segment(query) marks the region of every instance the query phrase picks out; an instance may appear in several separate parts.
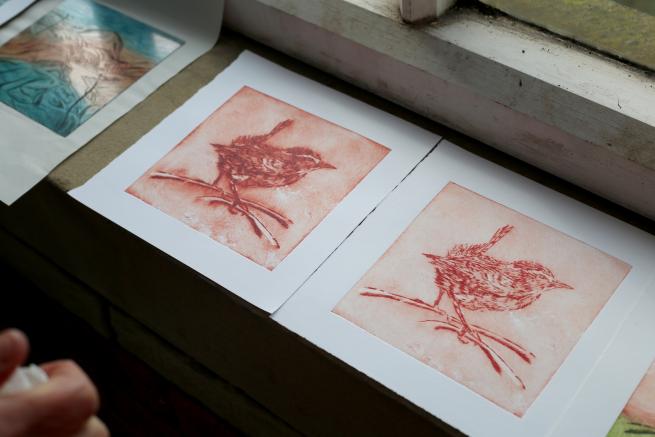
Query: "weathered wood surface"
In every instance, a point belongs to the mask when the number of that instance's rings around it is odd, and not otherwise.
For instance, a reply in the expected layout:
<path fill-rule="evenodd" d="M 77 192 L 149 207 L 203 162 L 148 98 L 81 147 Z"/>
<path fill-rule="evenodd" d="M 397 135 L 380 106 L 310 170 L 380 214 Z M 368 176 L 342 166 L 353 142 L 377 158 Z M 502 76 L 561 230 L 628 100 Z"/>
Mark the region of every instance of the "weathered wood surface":
<path fill-rule="evenodd" d="M 430 21 L 437 17 L 437 0 L 399 0 L 400 13 L 403 20 L 408 23 L 414 23 Z"/>
<path fill-rule="evenodd" d="M 291 55 L 468 135 L 651 218 L 655 217 L 655 113 L 652 109 L 655 98 L 654 82 L 649 75 L 513 21 L 499 17 L 486 17 L 475 11 L 455 10 L 431 25 L 414 27 L 401 22 L 396 0 L 305 0 L 227 0 L 226 5 L 226 25 L 268 45 Z"/>
<path fill-rule="evenodd" d="M 404 22 L 410 23 L 418 23 L 431 21 L 444 14 L 448 9 L 454 5 L 456 0 L 399 0 L 400 13 Z"/>

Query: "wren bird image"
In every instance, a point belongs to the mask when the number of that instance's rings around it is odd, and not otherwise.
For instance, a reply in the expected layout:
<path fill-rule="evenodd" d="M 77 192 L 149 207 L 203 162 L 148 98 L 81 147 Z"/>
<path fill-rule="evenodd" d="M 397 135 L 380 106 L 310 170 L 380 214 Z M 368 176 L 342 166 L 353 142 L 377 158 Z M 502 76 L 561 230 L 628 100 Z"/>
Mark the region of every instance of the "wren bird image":
<path fill-rule="evenodd" d="M 332 309 L 334 313 L 398 349 L 413 358 L 448 377 L 454 385 L 452 390 L 469 389 L 517 416 L 522 417 L 551 380 L 600 311 L 631 269 L 626 263 L 515 210 L 453 182 L 448 182 L 406 226 L 376 262 L 369 268 Z"/>
<path fill-rule="evenodd" d="M 420 299 L 411 298 L 392 292 L 370 288 L 360 294 L 364 296 L 389 299 L 434 312 L 444 318 L 437 320 L 427 320 L 423 322 L 433 324 L 435 331 L 451 331 L 455 333 L 462 344 L 472 343 L 481 349 L 497 373 L 507 372 L 523 390 L 526 386 L 520 378 L 488 341 L 492 341 L 516 354 L 527 363 L 531 363 L 535 356 L 516 343 L 482 327 L 469 324 L 462 309 L 473 311 L 517 311 L 534 303 L 544 292 L 557 289 L 572 290 L 572 287 L 556 279 L 553 272 L 539 263 L 527 260 L 501 260 L 486 253 L 512 230 L 513 226 L 507 225 L 497 230 L 488 242 L 476 244 L 458 244 L 451 248 L 445 256 L 426 253 L 423 254 L 435 269 L 436 298 L 431 304 Z M 438 307 L 445 294 L 451 302 L 457 317 L 452 317 Z"/>
<path fill-rule="evenodd" d="M 125 191 L 131 195 L 162 211 L 268 270 L 273 270 L 333 211 L 388 154 L 391 150 L 358 134 L 248 86 L 243 86 L 216 109 Z"/>
<path fill-rule="evenodd" d="M 280 246 L 275 237 L 251 209 L 267 215 L 286 228 L 294 223 L 283 214 L 257 202 L 240 198 L 239 188 L 256 187 L 265 188 L 284 187 L 294 184 L 311 172 L 322 169 L 337 169 L 323 160 L 320 154 L 306 147 L 279 148 L 267 143 L 270 138 L 293 124 L 293 120 L 287 119 L 277 124 L 270 132 L 260 135 L 244 135 L 236 137 L 227 145 L 212 143 L 211 147 L 216 151 L 218 176 L 211 184 L 198 180 L 164 172 L 154 172 L 151 177 L 187 183 L 211 189 L 216 192 L 209 196 L 199 196 L 198 199 L 206 201 L 210 205 L 227 205 L 229 212 L 233 214 L 241 214 L 247 219 L 256 235 L 264 238 L 273 246 L 279 250 Z M 230 192 L 227 192 L 221 188 L 221 181 L 225 181 Z"/>

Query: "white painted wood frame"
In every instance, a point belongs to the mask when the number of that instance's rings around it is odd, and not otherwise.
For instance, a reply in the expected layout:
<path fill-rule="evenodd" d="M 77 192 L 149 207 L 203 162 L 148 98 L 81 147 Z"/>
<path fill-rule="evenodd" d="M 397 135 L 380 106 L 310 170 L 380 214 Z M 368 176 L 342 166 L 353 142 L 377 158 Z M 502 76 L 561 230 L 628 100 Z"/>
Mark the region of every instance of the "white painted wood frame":
<path fill-rule="evenodd" d="M 455 4 L 456 0 L 399 0 L 399 3 L 401 14 L 403 21 L 410 23 L 425 22 L 433 20 L 445 13 L 448 8 Z"/>
<path fill-rule="evenodd" d="M 509 18 L 485 16 L 474 10 L 459 9 L 430 24 L 418 27 L 408 26 L 400 19 L 398 0 L 226 0 L 225 20 L 227 26 L 250 37 L 466 134 L 522 160 L 651 218 L 655 217 L 655 82 L 650 74 L 557 38 Z"/>

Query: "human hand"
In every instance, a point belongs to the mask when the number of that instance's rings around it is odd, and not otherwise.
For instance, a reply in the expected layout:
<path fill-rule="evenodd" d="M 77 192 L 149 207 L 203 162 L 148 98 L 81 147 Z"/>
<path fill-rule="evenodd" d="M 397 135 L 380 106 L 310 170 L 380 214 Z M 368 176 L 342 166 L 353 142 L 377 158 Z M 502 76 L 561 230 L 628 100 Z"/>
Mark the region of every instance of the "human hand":
<path fill-rule="evenodd" d="M 45 383 L 29 390 L 0 397 L 0 437 L 29 437 L 33 436 L 62 437 L 105 437 L 109 435 L 105 426 L 95 415 L 99 407 L 99 398 L 96 388 L 83 371 L 73 361 L 63 360 L 40 365 L 42 369 L 48 374 L 49 380 Z M 29 344 L 24 334 L 16 330 L 0 331 L 0 387 L 9 378 L 16 368 L 24 362 L 28 354 Z"/>

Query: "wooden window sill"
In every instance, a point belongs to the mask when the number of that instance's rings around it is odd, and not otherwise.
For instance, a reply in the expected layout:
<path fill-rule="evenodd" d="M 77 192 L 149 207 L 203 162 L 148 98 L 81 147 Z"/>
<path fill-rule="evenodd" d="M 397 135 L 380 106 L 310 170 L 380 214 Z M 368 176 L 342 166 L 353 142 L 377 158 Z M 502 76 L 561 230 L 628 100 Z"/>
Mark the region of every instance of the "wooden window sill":
<path fill-rule="evenodd" d="M 652 110 L 655 94 L 654 81 L 649 74 L 508 18 L 487 16 L 473 9 L 454 9 L 433 24 L 414 26 L 403 23 L 395 0 L 227 0 L 225 19 L 228 27 L 415 111 L 648 217 L 655 219 L 655 114 Z"/>

